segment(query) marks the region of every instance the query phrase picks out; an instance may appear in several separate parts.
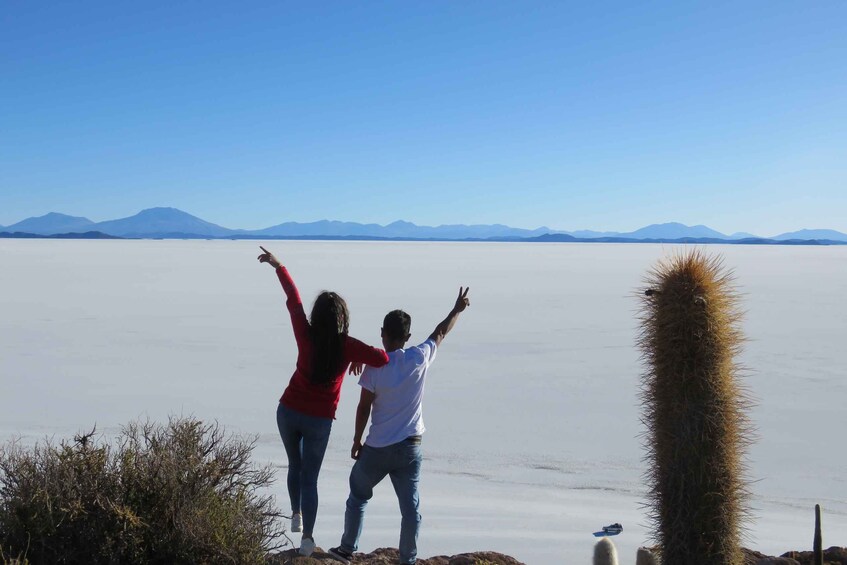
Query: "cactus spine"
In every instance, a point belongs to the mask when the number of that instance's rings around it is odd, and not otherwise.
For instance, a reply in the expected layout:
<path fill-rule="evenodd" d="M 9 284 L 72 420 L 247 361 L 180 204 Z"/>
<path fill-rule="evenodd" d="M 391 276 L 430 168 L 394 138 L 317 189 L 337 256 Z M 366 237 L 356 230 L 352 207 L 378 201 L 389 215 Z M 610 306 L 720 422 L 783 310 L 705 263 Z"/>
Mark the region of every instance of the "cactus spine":
<path fill-rule="evenodd" d="M 669 565 L 741 565 L 740 530 L 745 514 L 744 502 L 747 492 L 743 476 L 742 454 L 749 441 L 749 425 L 744 413 L 749 403 L 737 382 L 738 366 L 733 362 L 742 341 L 737 295 L 732 286 L 732 278 L 718 257 L 709 257 L 702 251 L 694 250 L 679 254 L 659 263 L 648 275 L 642 310 L 640 344 L 647 368 L 643 379 L 641 397 L 647 430 L 646 439 L 649 463 L 648 475 L 651 516 L 662 562 Z"/>

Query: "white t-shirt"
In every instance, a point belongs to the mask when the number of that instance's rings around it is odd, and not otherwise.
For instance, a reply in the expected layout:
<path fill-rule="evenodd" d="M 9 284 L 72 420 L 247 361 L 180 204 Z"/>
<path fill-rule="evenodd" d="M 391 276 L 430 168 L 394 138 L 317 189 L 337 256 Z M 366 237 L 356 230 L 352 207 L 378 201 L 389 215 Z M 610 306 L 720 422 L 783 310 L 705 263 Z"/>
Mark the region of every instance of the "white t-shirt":
<path fill-rule="evenodd" d="M 372 447 L 384 447 L 404 440 L 410 436 L 422 434 L 425 430 L 422 415 L 422 402 L 426 373 L 436 354 L 437 346 L 433 340 L 429 339 L 418 346 L 389 352 L 389 363 L 381 368 L 365 367 L 358 384 L 375 395 L 371 413 L 371 424 L 365 444 Z"/>

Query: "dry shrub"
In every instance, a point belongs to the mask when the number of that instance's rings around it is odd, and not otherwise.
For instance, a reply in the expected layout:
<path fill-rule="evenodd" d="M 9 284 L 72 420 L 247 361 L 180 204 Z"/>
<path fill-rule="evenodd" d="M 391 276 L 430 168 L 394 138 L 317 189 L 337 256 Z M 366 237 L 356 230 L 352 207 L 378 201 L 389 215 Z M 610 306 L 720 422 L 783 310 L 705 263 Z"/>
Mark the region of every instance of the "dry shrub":
<path fill-rule="evenodd" d="M 91 432 L 57 444 L 48 440 L 28 449 L 15 442 L 0 447 L 0 545 L 6 553 L 35 564 L 83 563 L 96 564 L 133 563 L 262 563 L 268 551 L 280 548 L 283 532 L 273 497 L 261 494 L 274 480 L 270 466 L 256 467 L 249 461 L 255 442 L 226 434 L 218 424 L 206 424 L 191 418 L 170 420 L 167 424 L 130 423 L 111 444 Z"/>
<path fill-rule="evenodd" d="M 14 558 L 6 556 L 0 548 L 0 564 L 5 565 L 31 565 L 30 561 L 23 557 L 19 556 Z"/>

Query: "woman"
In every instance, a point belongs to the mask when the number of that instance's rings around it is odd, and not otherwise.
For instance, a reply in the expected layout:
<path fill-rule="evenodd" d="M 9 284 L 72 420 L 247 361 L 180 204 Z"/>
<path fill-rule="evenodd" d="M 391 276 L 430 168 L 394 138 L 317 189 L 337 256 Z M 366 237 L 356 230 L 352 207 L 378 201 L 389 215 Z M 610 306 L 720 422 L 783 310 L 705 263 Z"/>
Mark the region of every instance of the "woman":
<path fill-rule="evenodd" d="M 348 335 L 349 317 L 345 301 L 337 293 L 324 291 L 316 299 L 308 321 L 299 293 L 287 270 L 272 253 L 260 246 L 263 252 L 258 258 L 260 263 L 268 263 L 274 268 L 287 297 L 286 304 L 290 314 L 298 352 L 296 369 L 280 400 L 277 412 L 278 427 L 289 461 L 287 483 L 292 509 L 291 531 L 303 531 L 299 554 L 309 556 L 315 548 L 313 532 L 318 506 L 317 481 L 323 458 L 326 450 L 344 375 L 351 362 L 380 367 L 388 363 L 388 357 L 384 350 L 371 347 Z"/>

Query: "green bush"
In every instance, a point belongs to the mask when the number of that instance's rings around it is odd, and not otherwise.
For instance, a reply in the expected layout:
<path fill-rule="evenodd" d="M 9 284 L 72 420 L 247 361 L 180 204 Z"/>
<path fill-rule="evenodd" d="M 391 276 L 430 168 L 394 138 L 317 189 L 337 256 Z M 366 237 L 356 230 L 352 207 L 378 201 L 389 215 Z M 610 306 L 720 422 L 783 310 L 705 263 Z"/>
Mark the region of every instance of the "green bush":
<path fill-rule="evenodd" d="M 272 497 L 262 493 L 274 480 L 270 466 L 256 467 L 249 461 L 255 442 L 228 435 L 216 424 L 206 424 L 194 419 L 173 419 L 166 424 L 129 423 L 111 444 L 91 433 L 55 445 L 51 440 L 26 449 L 14 441 L 0 448 L 0 546 L 3 557 L 36 564 L 84 563 L 95 564 L 140 563 L 158 564 L 193 563 L 263 563 L 267 552 L 280 548 L 284 532 Z"/>

